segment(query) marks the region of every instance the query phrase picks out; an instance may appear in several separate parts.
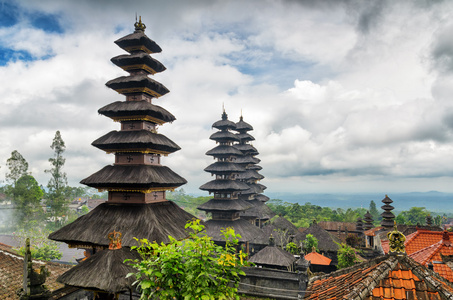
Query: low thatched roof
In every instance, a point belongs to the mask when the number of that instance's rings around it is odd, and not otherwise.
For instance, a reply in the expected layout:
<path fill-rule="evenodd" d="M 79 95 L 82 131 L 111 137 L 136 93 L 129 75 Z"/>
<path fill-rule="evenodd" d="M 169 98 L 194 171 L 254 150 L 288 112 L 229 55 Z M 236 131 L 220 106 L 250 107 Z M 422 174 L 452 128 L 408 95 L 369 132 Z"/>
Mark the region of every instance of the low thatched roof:
<path fill-rule="evenodd" d="M 136 118 L 139 119 L 144 119 L 144 118 L 161 120 L 160 124 L 167 122 L 171 122 L 177 119 L 172 115 L 172 114 L 160 106 L 154 105 L 146 101 L 142 100 L 143 101 L 117 101 L 113 103 L 107 105 L 98 110 L 98 113 L 104 115 L 113 119 L 123 118 L 132 119 Z"/>
<path fill-rule="evenodd" d="M 214 211 L 242 211 L 252 207 L 252 204 L 247 201 L 236 199 L 225 200 L 223 199 L 212 199 L 207 202 L 204 203 L 197 207 L 197 209 L 207 211 L 209 212 Z"/>
<path fill-rule="evenodd" d="M 186 222 L 196 218 L 182 209 L 171 201 L 164 201 L 164 202 L 145 204 L 111 204 L 107 202 L 100 205 L 87 214 L 80 217 L 73 222 L 54 232 L 49 235 L 49 239 L 63 242 L 75 245 L 95 245 L 108 246 L 109 242 L 106 238 L 108 234 L 114 230 L 118 231 L 122 233 L 122 243 L 123 247 L 137 246 L 134 236 L 140 239 L 145 238 L 151 241 L 169 243 L 168 235 L 178 240 L 185 239 L 188 235 L 185 229 Z"/>
<path fill-rule="evenodd" d="M 251 155 L 257 155 L 259 154 L 256 148 L 249 144 L 235 144 L 234 147 L 239 150 L 244 154 Z"/>
<path fill-rule="evenodd" d="M 237 179 L 248 180 L 252 179 L 256 180 L 260 180 L 264 178 L 264 176 L 260 174 L 255 170 L 249 169 L 246 170 L 246 171 L 239 174 L 238 175 Z"/>
<path fill-rule="evenodd" d="M 258 219 L 264 220 L 266 219 L 270 219 L 276 215 L 267 205 L 262 202 L 258 200 L 253 200 L 249 201 L 246 202 L 248 202 L 253 206 L 246 210 L 241 212 L 240 215 L 242 217 L 255 217 Z"/>
<path fill-rule="evenodd" d="M 240 140 L 241 141 L 252 141 L 256 139 L 251 135 L 247 133 L 239 133 L 235 135 L 237 135 L 237 136 Z"/>
<path fill-rule="evenodd" d="M 106 166 L 97 172 L 79 182 L 81 183 L 96 188 L 125 188 L 150 189 L 160 187 L 178 187 L 188 182 L 185 179 L 174 172 L 169 167 L 158 165 L 112 165 Z"/>
<path fill-rule="evenodd" d="M 137 31 L 133 33 L 125 36 L 115 41 L 115 45 L 116 44 L 123 49 L 129 52 L 135 51 L 140 49 L 142 45 L 145 49 L 141 49 L 149 54 L 154 53 L 160 53 L 162 50 L 159 45 L 152 40 L 148 37 L 146 35 L 143 31 Z"/>
<path fill-rule="evenodd" d="M 180 150 L 180 147 L 164 135 L 145 130 L 138 130 L 136 131 L 112 131 L 94 141 L 92 145 L 102 150 L 109 152 L 134 151 L 134 150 L 138 152 L 143 151 L 168 154 Z"/>
<path fill-rule="evenodd" d="M 253 130 L 253 127 L 249 124 L 244 121 L 243 122 L 243 118 L 241 115 L 240 120 L 240 121 L 236 123 L 236 131 L 245 132 Z"/>
<path fill-rule="evenodd" d="M 258 164 L 261 160 L 255 157 L 250 156 L 246 155 L 247 156 L 241 156 L 237 157 L 235 162 L 237 163 L 244 164 Z"/>
<path fill-rule="evenodd" d="M 238 173 L 243 172 L 246 170 L 240 165 L 235 163 L 224 161 L 219 161 L 210 165 L 203 170 L 214 174 L 223 174 Z"/>
<path fill-rule="evenodd" d="M 250 257 L 249 261 L 258 265 L 263 265 L 283 267 L 290 267 L 296 261 L 295 257 L 291 254 L 284 250 L 279 247 L 273 246 L 267 246 L 251 257 Z"/>
<path fill-rule="evenodd" d="M 258 194 L 253 198 L 262 202 L 266 202 L 269 201 L 270 198 L 262 194 Z"/>
<path fill-rule="evenodd" d="M 225 142 L 230 141 L 232 142 L 239 141 L 235 134 L 231 133 L 233 132 L 225 131 L 220 131 L 213 133 L 210 137 L 210 139 L 219 142 Z"/>
<path fill-rule="evenodd" d="M 153 97 L 159 97 L 168 93 L 169 91 L 164 85 L 150 78 L 145 74 L 136 74 L 138 75 L 125 76 L 119 77 L 115 79 L 111 80 L 106 83 L 105 85 L 121 94 L 126 95 L 142 92 L 147 94 Z"/>
<path fill-rule="evenodd" d="M 283 232 L 287 232 L 290 235 L 294 235 L 298 233 L 298 228 L 288 220 L 281 216 L 274 216 L 270 221 L 264 228 L 269 227 L 267 226 L 272 227 L 269 231 L 272 235 L 272 231 L 274 231 L 274 229 L 279 230 Z"/>
<path fill-rule="evenodd" d="M 75 266 L 60 276 L 57 281 L 68 285 L 91 290 L 99 290 L 114 293 L 126 291 L 133 288 L 132 284 L 137 279 L 133 276 L 126 278 L 127 273 L 137 273 L 136 269 L 124 262 L 127 259 L 140 259 L 140 255 L 136 251 L 132 251 L 128 248 L 124 248 L 113 250 L 106 249 L 98 252 L 84 261 Z"/>
<path fill-rule="evenodd" d="M 323 229 L 319 224 L 314 223 L 308 228 L 304 231 L 300 233 L 296 234 L 295 239 L 296 243 L 300 243 L 305 240 L 307 235 L 311 234 L 318 239 L 318 246 L 319 250 L 323 252 L 328 251 L 338 251 L 339 247 L 339 243 L 341 243 L 339 238 Z"/>
<path fill-rule="evenodd" d="M 120 55 L 112 58 L 111 61 L 116 65 L 122 68 L 127 71 L 136 70 L 143 70 L 149 73 L 149 74 L 153 74 L 164 71 L 166 70 L 165 66 L 157 60 L 153 58 L 148 54 L 144 52 L 138 52 L 128 55 Z"/>
<path fill-rule="evenodd" d="M 236 180 L 221 179 L 217 179 L 204 184 L 204 185 L 200 186 L 200 189 L 203 190 L 211 192 L 225 192 L 244 191 L 249 189 L 248 185 L 240 181 Z"/>
<path fill-rule="evenodd" d="M 228 145 L 219 145 L 214 148 L 206 152 L 206 155 L 208 155 L 216 157 L 225 157 L 233 155 L 242 155 L 242 152 L 232 146 Z"/>
<path fill-rule="evenodd" d="M 255 183 L 251 183 L 253 184 L 248 184 L 249 188 L 250 189 L 241 192 L 242 195 L 246 195 L 257 194 L 262 193 L 267 187 L 261 184 Z"/>
<path fill-rule="evenodd" d="M 220 230 L 228 227 L 232 227 L 236 234 L 240 234 L 242 236 L 239 239 L 240 242 L 244 242 L 248 241 L 255 244 L 267 244 L 268 238 L 264 236 L 262 230 L 258 227 L 252 224 L 246 220 L 240 219 L 232 221 L 230 220 L 212 220 L 212 219 L 205 222 L 206 229 L 207 235 L 211 237 L 214 241 L 219 242 L 224 241 Z"/>

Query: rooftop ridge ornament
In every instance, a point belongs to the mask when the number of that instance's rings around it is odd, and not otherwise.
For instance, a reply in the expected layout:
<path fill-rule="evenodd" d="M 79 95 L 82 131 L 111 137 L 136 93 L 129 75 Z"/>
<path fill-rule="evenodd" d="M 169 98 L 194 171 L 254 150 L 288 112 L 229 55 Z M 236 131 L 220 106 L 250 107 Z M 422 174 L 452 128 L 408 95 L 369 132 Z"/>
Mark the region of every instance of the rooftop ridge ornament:
<path fill-rule="evenodd" d="M 108 239 L 110 240 L 109 247 L 110 250 L 117 250 L 122 248 L 122 233 L 114 230 L 114 231 L 108 234 Z"/>
<path fill-rule="evenodd" d="M 146 28 L 146 26 L 141 20 L 141 16 L 139 16 L 139 20 L 138 22 L 136 21 L 134 25 L 135 27 L 135 31 L 142 31 L 144 32 Z"/>
<path fill-rule="evenodd" d="M 387 235 L 388 236 L 389 244 L 389 252 L 392 254 L 398 255 L 402 255 L 406 254 L 405 246 L 404 243 L 406 240 L 406 238 L 403 233 L 399 232 L 397 228 L 396 222 L 394 222 L 394 230 L 389 232 Z"/>

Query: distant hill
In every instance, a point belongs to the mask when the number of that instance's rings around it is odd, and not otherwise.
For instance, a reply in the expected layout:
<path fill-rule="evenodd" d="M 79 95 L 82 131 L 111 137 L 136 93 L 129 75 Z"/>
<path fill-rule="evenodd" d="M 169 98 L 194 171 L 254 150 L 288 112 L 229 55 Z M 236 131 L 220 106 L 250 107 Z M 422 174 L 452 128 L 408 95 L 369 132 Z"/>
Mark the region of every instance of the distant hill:
<path fill-rule="evenodd" d="M 360 208 L 358 207 L 368 208 L 371 200 L 374 200 L 378 208 L 383 205 L 381 200 L 385 198 L 385 194 L 377 193 L 340 194 L 302 194 L 280 193 L 266 193 L 266 195 L 272 199 L 280 199 L 287 202 L 303 204 L 307 202 L 324 207 L 341 208 Z M 401 211 L 410 209 L 412 207 L 424 207 L 430 211 L 435 212 L 453 213 L 453 193 L 445 193 L 434 191 L 429 192 L 392 193 L 388 195 L 394 202 L 395 211 Z"/>

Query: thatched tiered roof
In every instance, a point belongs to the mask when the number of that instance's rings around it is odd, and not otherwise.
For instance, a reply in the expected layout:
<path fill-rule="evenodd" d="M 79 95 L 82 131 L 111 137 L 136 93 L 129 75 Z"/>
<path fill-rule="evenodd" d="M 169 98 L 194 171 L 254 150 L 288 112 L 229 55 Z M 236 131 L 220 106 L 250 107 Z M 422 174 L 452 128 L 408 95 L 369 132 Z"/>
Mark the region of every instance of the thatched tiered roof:
<path fill-rule="evenodd" d="M 133 283 L 137 279 L 133 276 L 126 278 L 127 273 L 137 273 L 136 269 L 124 262 L 127 259 L 135 260 L 140 259 L 140 255 L 136 251 L 132 251 L 128 248 L 123 247 L 122 249 L 100 251 L 72 268 L 57 279 L 57 281 L 70 286 L 74 286 L 95 291 L 99 290 L 114 293 L 128 291 L 134 288 Z"/>
<path fill-rule="evenodd" d="M 332 251 L 336 252 L 339 249 L 339 245 L 341 242 L 339 238 L 323 229 L 319 224 L 313 223 L 304 231 L 300 233 L 296 234 L 295 239 L 299 244 L 304 240 L 305 240 L 307 235 L 310 234 L 317 238 L 318 242 L 318 249 L 321 251 Z"/>
<path fill-rule="evenodd" d="M 122 76 L 107 82 L 105 85 L 123 95 L 128 95 L 136 93 L 144 93 L 157 98 L 164 95 L 168 93 L 169 91 L 164 85 L 150 78 L 145 74 L 137 74 L 133 75 L 127 76 Z"/>
<path fill-rule="evenodd" d="M 204 184 L 199 188 L 202 190 L 213 192 L 227 192 L 244 191 L 250 189 L 247 185 L 242 182 L 234 180 L 224 179 L 217 179 Z"/>
<path fill-rule="evenodd" d="M 208 155 L 216 157 L 216 158 L 221 157 L 226 157 L 239 155 L 243 154 L 240 151 L 233 147 L 228 145 L 219 145 L 214 148 L 206 152 L 206 155 Z"/>
<path fill-rule="evenodd" d="M 180 147 L 171 140 L 162 134 L 154 133 L 148 130 L 139 130 L 135 131 L 112 131 L 94 141 L 92 145 L 107 152 L 134 152 L 157 153 L 168 154 L 180 150 Z"/>
<path fill-rule="evenodd" d="M 54 232 L 49 235 L 50 239 L 67 243 L 74 246 L 87 247 L 98 245 L 104 247 L 108 247 L 108 241 L 106 237 L 111 231 L 115 230 L 122 233 L 122 244 L 125 248 L 138 245 L 134 238 L 145 238 L 151 241 L 169 243 L 169 235 L 179 240 L 188 237 L 185 228 L 186 223 L 194 218 L 192 215 L 186 212 L 174 203 L 170 201 L 146 204 L 111 204 L 107 202 L 98 206 L 92 211 L 85 215 L 80 217 L 73 222 Z"/>
<path fill-rule="evenodd" d="M 252 207 L 252 204 L 248 203 L 248 201 L 238 200 L 236 200 L 232 201 L 231 199 L 212 199 L 197 207 L 199 208 L 198 209 L 212 212 L 215 211 L 242 211 Z"/>
<path fill-rule="evenodd" d="M 155 105 L 143 100 L 144 101 L 118 101 L 107 105 L 98 110 L 98 113 L 106 116 L 116 121 L 127 120 L 144 120 L 148 121 L 155 122 L 160 125 L 166 122 L 171 122 L 177 119 L 173 115 L 163 108 L 159 106 Z"/>
<path fill-rule="evenodd" d="M 224 238 L 221 234 L 221 230 L 225 229 L 229 227 L 233 228 L 236 234 L 240 234 L 239 242 L 243 243 L 248 242 L 255 244 L 266 244 L 268 239 L 264 234 L 261 229 L 253 225 L 247 221 L 242 219 L 238 219 L 233 221 L 229 220 L 216 220 L 212 219 L 205 222 L 207 235 L 211 237 L 214 241 L 219 242 L 224 241 Z"/>
<path fill-rule="evenodd" d="M 230 174 L 233 172 L 243 172 L 245 171 L 243 167 L 235 163 L 230 162 L 226 161 L 218 161 L 214 163 L 205 168 L 204 171 L 209 172 L 213 174 Z"/>
<path fill-rule="evenodd" d="M 111 61 L 116 65 L 126 71 L 143 70 L 149 74 L 153 74 L 164 71 L 166 70 L 165 66 L 157 60 L 153 58 L 146 53 L 142 52 L 136 52 L 138 53 L 133 53 L 129 55 L 120 55 L 112 58 Z"/>
<path fill-rule="evenodd" d="M 276 215 L 264 202 L 259 200 L 255 198 L 256 199 L 252 200 L 246 202 L 251 204 L 251 208 L 241 212 L 239 216 L 249 218 L 251 217 L 255 217 L 262 220 L 267 220 L 272 218 Z"/>
<path fill-rule="evenodd" d="M 222 142 L 229 141 L 231 142 L 238 141 L 238 139 L 235 134 L 232 133 L 228 131 L 220 131 L 213 133 L 210 137 L 210 139 L 215 141 L 218 142 Z"/>
<path fill-rule="evenodd" d="M 296 260 L 294 256 L 286 251 L 280 248 L 273 245 L 269 245 L 251 257 L 250 257 L 249 261 L 258 265 L 269 267 L 280 267 L 291 268 Z"/>
<path fill-rule="evenodd" d="M 131 53 L 140 50 L 144 51 L 148 54 L 156 53 L 160 53 L 162 50 L 160 46 L 148 37 L 146 35 L 143 31 L 137 31 L 137 30 L 133 33 L 125 36 L 115 41 L 115 43 L 121 48 Z"/>
<path fill-rule="evenodd" d="M 115 165 L 113 166 L 106 166 L 97 172 L 82 180 L 81 183 L 95 188 L 106 189 L 142 189 L 147 190 L 153 188 L 161 188 L 165 187 L 172 188 L 176 188 L 188 182 L 185 179 L 175 173 L 168 167 L 159 165 Z"/>

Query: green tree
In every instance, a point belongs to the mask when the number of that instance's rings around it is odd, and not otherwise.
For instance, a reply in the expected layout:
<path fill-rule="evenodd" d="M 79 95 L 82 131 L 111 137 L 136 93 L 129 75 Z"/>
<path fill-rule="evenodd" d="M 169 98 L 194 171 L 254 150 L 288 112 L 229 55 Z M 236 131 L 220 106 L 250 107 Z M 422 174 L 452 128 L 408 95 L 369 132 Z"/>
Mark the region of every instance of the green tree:
<path fill-rule="evenodd" d="M 338 269 L 349 267 L 355 264 L 357 261 L 355 250 L 351 247 L 343 243 L 341 243 L 337 254 L 338 258 Z"/>
<path fill-rule="evenodd" d="M 34 259 L 46 260 L 47 261 L 58 259 L 62 258 L 62 253 L 59 249 L 57 242 L 49 240 L 47 236 L 52 232 L 47 230 L 40 228 L 36 222 L 34 226 L 27 230 L 22 229 L 14 233 L 15 237 L 18 239 L 21 246 L 18 250 L 21 255 L 25 255 L 25 242 L 26 238 L 30 238 L 30 246 L 31 254 Z"/>
<path fill-rule="evenodd" d="M 379 212 L 376 206 L 376 203 L 372 200 L 371 199 L 369 206 L 369 211 L 373 218 L 374 222 L 378 222 L 379 221 L 381 217 Z"/>
<path fill-rule="evenodd" d="M 229 228 L 221 231 L 225 241 L 225 247 L 218 246 L 206 234 L 199 220 L 187 223 L 186 228 L 190 228 L 190 237 L 182 241 L 178 241 L 170 236 L 169 244 L 150 242 L 145 239 L 139 241 L 141 245 L 133 248 L 141 255 L 142 259 L 129 262 L 139 271 L 135 274 L 128 274 L 128 276 L 136 275 L 138 286 L 142 294 L 142 299 L 238 299 L 237 290 L 240 275 L 246 274 L 239 268 L 244 265 L 243 260 L 245 256 L 242 252 L 236 253 L 236 246 L 240 236 L 235 234 L 233 229 Z"/>
<path fill-rule="evenodd" d="M 302 246 L 305 253 L 309 253 L 313 251 L 313 249 L 316 251 L 318 251 L 318 239 L 311 234 L 307 234 L 305 240 L 302 241 Z"/>
<path fill-rule="evenodd" d="M 419 225 L 424 225 L 426 221 L 426 218 L 429 214 L 425 207 L 413 207 L 408 211 L 404 211 L 400 213 L 397 217 L 397 221 L 399 217 L 401 221 L 403 219 L 405 220 L 405 224 L 412 225 L 421 224 Z"/>
<path fill-rule="evenodd" d="M 12 201 L 15 207 L 15 213 L 16 221 L 18 225 L 26 229 L 33 225 L 33 221 L 43 221 L 44 214 L 43 210 L 41 206 L 41 200 L 43 196 L 43 192 L 34 177 L 30 175 L 24 175 L 16 182 L 15 191 L 15 197 Z"/>
<path fill-rule="evenodd" d="M 49 161 L 51 164 L 52 168 L 44 171 L 52 176 L 51 177 L 47 186 L 48 187 L 47 200 L 47 206 L 50 207 L 51 213 L 56 216 L 61 216 L 67 214 L 68 206 L 68 201 L 65 194 L 67 183 L 66 173 L 62 171 L 65 163 L 65 159 L 63 156 L 66 147 L 64 142 L 59 131 L 56 131 L 56 133 L 52 143 L 50 147 L 54 150 L 54 157 L 49 159 Z"/>
<path fill-rule="evenodd" d="M 16 197 L 16 185 L 18 180 L 23 176 L 28 175 L 28 164 L 24 157 L 16 150 L 11 153 L 11 157 L 7 159 L 7 166 L 10 171 L 5 174 L 6 180 L 10 184 L 6 189 L 7 194 L 13 198 L 13 201 Z"/>
<path fill-rule="evenodd" d="M 298 246 L 293 242 L 291 242 L 287 244 L 285 248 L 286 251 L 294 255 L 300 254 L 300 250 Z"/>

